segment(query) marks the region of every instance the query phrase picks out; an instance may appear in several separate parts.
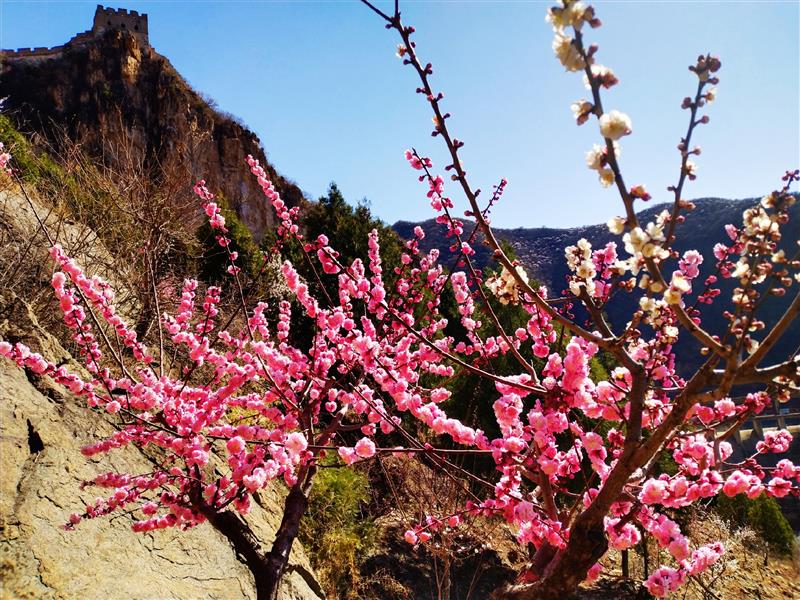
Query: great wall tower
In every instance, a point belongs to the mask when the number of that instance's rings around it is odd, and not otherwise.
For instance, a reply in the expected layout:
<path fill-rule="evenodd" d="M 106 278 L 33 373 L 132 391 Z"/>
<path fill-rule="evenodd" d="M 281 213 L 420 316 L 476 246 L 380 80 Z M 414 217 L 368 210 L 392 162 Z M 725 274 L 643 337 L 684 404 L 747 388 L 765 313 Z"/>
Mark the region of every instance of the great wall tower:
<path fill-rule="evenodd" d="M 21 48 L 15 50 L 7 49 L 0 50 L 0 60 L 33 59 L 45 59 L 60 56 L 67 47 L 75 47 L 89 43 L 111 30 L 128 32 L 136 38 L 142 48 L 150 48 L 148 29 L 148 15 L 132 10 L 108 8 L 101 5 L 97 5 L 94 16 L 92 28 L 76 35 L 64 44 L 51 47 Z"/>

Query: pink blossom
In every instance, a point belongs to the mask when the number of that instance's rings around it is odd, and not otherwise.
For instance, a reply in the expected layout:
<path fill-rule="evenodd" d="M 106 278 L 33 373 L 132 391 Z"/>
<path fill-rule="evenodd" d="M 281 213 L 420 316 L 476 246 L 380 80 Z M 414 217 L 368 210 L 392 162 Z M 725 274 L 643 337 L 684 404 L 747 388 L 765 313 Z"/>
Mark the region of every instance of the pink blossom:
<path fill-rule="evenodd" d="M 735 470 L 727 479 L 723 487 L 723 491 L 727 496 L 732 497 L 739 494 L 744 493 L 750 488 L 750 477 L 741 471 Z"/>
<path fill-rule="evenodd" d="M 592 583 L 598 579 L 603 569 L 603 565 L 598 562 L 591 567 L 587 573 L 587 577 L 585 581 L 588 583 Z"/>
<path fill-rule="evenodd" d="M 645 483 L 639 496 L 640 501 L 645 504 L 656 504 L 663 503 L 667 496 L 667 483 L 661 480 L 655 480 L 651 479 Z"/>
<path fill-rule="evenodd" d="M 651 574 L 644 584 L 648 591 L 655 596 L 660 598 L 666 596 L 676 590 L 685 581 L 685 576 L 679 570 L 668 567 L 661 567 Z"/>
<path fill-rule="evenodd" d="M 767 431 L 764 435 L 764 440 L 757 443 L 756 448 L 759 452 L 764 453 L 768 452 L 777 453 L 787 452 L 792 442 L 792 435 L 788 430 L 784 429 L 783 430 L 773 431 Z"/>
<path fill-rule="evenodd" d="M 227 445 L 228 451 L 232 454 L 237 454 L 243 451 L 246 446 L 245 441 L 241 437 L 237 436 L 228 440 Z"/>
<path fill-rule="evenodd" d="M 361 458 L 365 459 L 374 456 L 376 452 L 376 448 L 374 443 L 371 439 L 367 438 L 362 438 L 356 443 L 355 448 L 355 453 Z"/>
<path fill-rule="evenodd" d="M 292 455 L 297 455 L 305 451 L 308 446 L 308 442 L 303 434 L 298 432 L 293 432 L 288 435 L 285 442 L 285 449 Z"/>

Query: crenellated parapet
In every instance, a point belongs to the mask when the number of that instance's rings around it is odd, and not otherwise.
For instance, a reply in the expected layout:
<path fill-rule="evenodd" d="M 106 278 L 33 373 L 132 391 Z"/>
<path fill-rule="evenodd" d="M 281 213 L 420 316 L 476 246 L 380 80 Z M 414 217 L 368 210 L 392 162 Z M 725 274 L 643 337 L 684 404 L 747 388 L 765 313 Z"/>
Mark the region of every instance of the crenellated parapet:
<path fill-rule="evenodd" d="M 149 46 L 148 21 L 147 15 L 133 10 L 106 8 L 101 5 L 97 5 L 93 23 L 92 32 L 97 35 L 109 30 L 115 30 L 126 31 L 135 36 L 144 47 Z"/>
<path fill-rule="evenodd" d="M 51 47 L 21 48 L 14 50 L 4 50 L 0 51 L 0 57 L 5 58 L 41 57 L 54 56 L 60 55 L 64 49 L 64 45 Z"/>
<path fill-rule="evenodd" d="M 0 50 L 0 60 L 15 59 L 45 59 L 60 56 L 66 47 L 82 45 L 89 42 L 108 31 L 124 31 L 136 38 L 142 47 L 149 48 L 148 15 L 132 10 L 108 8 L 98 5 L 95 12 L 92 28 L 76 35 L 65 44 L 51 47 L 21 48 L 14 50 Z"/>

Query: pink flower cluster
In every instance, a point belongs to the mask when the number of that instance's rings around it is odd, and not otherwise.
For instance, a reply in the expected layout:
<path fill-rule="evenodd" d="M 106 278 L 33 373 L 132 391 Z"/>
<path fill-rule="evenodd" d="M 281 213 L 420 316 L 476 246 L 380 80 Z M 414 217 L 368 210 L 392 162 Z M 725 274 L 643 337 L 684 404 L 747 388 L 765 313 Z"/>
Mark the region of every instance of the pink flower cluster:
<path fill-rule="evenodd" d="M 662 566 L 651 574 L 644 584 L 650 593 L 659 598 L 665 597 L 676 590 L 685 583 L 688 577 L 700 574 L 716 563 L 724 553 L 724 548 L 721 543 L 717 542 L 702 546 L 692 552 L 688 558 L 681 560 L 678 568 Z"/>
<path fill-rule="evenodd" d="M 270 202 L 280 220 L 280 224 L 278 228 L 278 234 L 281 239 L 286 236 L 299 237 L 299 227 L 296 222 L 298 215 L 299 207 L 288 208 L 281 198 L 277 190 L 258 160 L 248 155 L 246 161 L 263 192 L 265 196 Z"/>
<path fill-rule="evenodd" d="M 0 173 L 7 175 L 11 175 L 12 173 L 11 167 L 8 165 L 12 157 L 10 153 L 5 151 L 5 145 L 0 141 Z"/>

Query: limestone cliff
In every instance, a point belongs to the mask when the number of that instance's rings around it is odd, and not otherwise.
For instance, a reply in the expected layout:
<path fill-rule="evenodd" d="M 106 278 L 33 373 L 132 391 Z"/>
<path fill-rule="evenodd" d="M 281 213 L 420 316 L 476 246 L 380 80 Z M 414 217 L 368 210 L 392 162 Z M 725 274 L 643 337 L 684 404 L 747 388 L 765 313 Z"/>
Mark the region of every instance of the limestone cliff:
<path fill-rule="evenodd" d="M 96 495 L 92 489 L 80 490 L 81 482 L 112 470 L 132 473 L 145 472 L 153 468 L 147 455 L 132 447 L 93 459 L 84 458 L 79 448 L 107 436 L 114 428 L 108 414 L 91 412 L 85 402 L 66 393 L 63 388 L 0 359 L 0 575 L 0 600 L 23 598 L 81 600 L 116 598 L 147 599 L 255 599 L 254 579 L 246 565 L 237 556 L 230 542 L 208 523 L 185 532 L 165 530 L 144 534 L 132 533 L 130 516 L 84 521 L 75 531 L 67 532 L 62 527 L 69 514 L 79 510 Z M 29 203 L 18 191 L 0 189 L 0 273 L 4 273 L 4 284 L 0 292 L 0 339 L 27 344 L 53 361 L 80 371 L 80 367 L 59 340 L 58 314 L 46 285 L 52 271 L 46 251 L 47 245 L 33 212 L 34 208 L 58 242 L 83 263 L 91 266 L 90 273 L 103 275 L 124 295 L 114 274 L 113 257 L 85 226 L 60 220 L 41 205 L 34 194 Z M 281 600 L 320 600 L 323 596 L 302 546 L 295 542 Z M 277 486 L 260 495 L 246 521 L 267 548 L 272 541 L 283 511 L 283 494 Z M 36 308 L 25 300 L 38 297 Z"/>
<path fill-rule="evenodd" d="M 6 98 L 3 109 L 23 132 L 38 134 L 57 146 L 60 133 L 79 144 L 90 154 L 113 164 L 120 147 L 128 147 L 157 178 L 159 168 L 166 164 L 179 167 L 188 188 L 196 179 L 207 179 L 210 189 L 222 193 L 259 241 L 266 230 L 275 227 L 273 209 L 266 203 L 244 160 L 249 153 L 258 158 L 267 170 L 278 190 L 289 205 L 296 205 L 304 200 L 299 188 L 276 173 L 268 163 L 257 136 L 230 117 L 217 112 L 180 76 L 167 59 L 152 48 L 145 37 L 132 31 L 110 27 L 80 34 L 64 46 L 20 52 L 0 51 L 0 98 Z"/>

